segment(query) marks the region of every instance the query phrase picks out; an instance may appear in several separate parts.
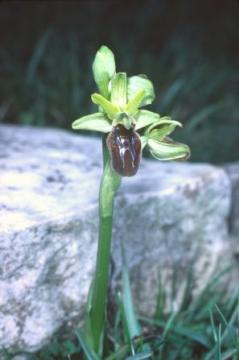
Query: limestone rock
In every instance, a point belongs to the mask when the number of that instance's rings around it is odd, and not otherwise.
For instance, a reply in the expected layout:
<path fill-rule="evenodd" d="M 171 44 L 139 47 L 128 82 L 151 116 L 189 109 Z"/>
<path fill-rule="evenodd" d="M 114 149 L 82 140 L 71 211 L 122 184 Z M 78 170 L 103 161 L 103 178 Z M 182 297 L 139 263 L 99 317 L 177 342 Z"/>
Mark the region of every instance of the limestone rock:
<path fill-rule="evenodd" d="M 82 319 L 86 300 L 94 269 L 97 243 L 98 211 L 97 199 L 101 169 L 101 145 L 99 140 L 92 137 L 85 137 L 59 130 L 26 127 L 0 126 L 0 337 L 0 347 L 13 352 L 35 351 L 43 346 L 60 328 L 73 327 Z M 169 300 L 172 296 L 172 283 L 176 281 L 174 300 L 178 299 L 183 291 L 188 270 L 192 265 L 196 291 L 206 282 L 222 257 L 226 263 L 230 256 L 228 245 L 227 221 L 230 205 L 230 183 L 227 175 L 222 169 L 208 165 L 196 165 L 188 163 L 170 163 L 164 164 L 151 160 L 143 160 L 138 175 L 132 178 L 125 178 L 116 201 L 114 228 L 112 282 L 113 288 L 119 285 L 121 262 L 121 243 L 123 243 L 125 257 L 128 264 L 137 307 L 143 313 L 152 314 L 155 308 L 160 278 L 166 289 Z"/>
<path fill-rule="evenodd" d="M 149 315 L 153 315 L 156 305 L 160 282 L 163 286 L 167 295 L 167 309 L 177 307 L 180 302 L 187 283 L 188 277 L 192 276 L 194 285 L 193 289 L 194 293 L 198 292 L 216 272 L 225 267 L 231 259 L 227 220 L 230 207 L 230 184 L 228 178 L 222 169 L 205 164 L 173 163 L 159 163 L 151 161 L 144 161 L 139 176 L 126 181 L 117 200 L 114 234 L 116 241 L 114 250 L 115 268 L 121 270 L 121 244 L 124 243 L 124 253 L 129 266 L 134 294 L 140 312 Z M 113 278 L 117 284 L 120 273 L 116 270 Z"/>

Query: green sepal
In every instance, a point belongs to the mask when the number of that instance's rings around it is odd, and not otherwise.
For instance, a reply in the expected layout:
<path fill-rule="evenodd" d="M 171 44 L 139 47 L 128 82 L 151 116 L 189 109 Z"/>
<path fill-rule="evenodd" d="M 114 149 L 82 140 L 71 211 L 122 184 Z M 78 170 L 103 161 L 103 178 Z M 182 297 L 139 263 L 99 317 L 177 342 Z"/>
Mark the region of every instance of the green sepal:
<path fill-rule="evenodd" d="M 112 79 L 111 82 L 111 102 L 117 105 L 123 110 L 127 102 L 127 77 L 126 73 L 122 73 L 124 72 L 120 73 L 116 73 Z"/>
<path fill-rule="evenodd" d="M 145 127 L 155 123 L 159 121 L 160 119 L 160 115 L 156 113 L 146 110 L 139 110 L 137 114 L 134 117 L 136 124 L 136 130 L 138 130 Z"/>
<path fill-rule="evenodd" d="M 147 144 L 148 140 L 147 137 L 143 136 L 140 137 L 141 141 L 141 145 L 142 151 L 144 149 Z"/>
<path fill-rule="evenodd" d="M 142 89 L 141 89 L 137 91 L 131 99 L 126 106 L 126 112 L 130 115 L 135 115 L 135 114 L 138 110 L 138 109 L 141 104 L 144 97 L 145 91 Z"/>
<path fill-rule="evenodd" d="M 100 106 L 108 116 L 111 120 L 115 119 L 117 115 L 120 111 L 119 107 L 116 105 L 107 100 L 106 98 L 99 94 L 96 93 L 91 95 L 92 102 Z"/>
<path fill-rule="evenodd" d="M 159 160 L 163 161 L 170 160 L 185 160 L 189 158 L 190 156 L 190 150 L 188 146 L 184 144 L 172 141 L 170 138 L 165 138 L 161 141 L 158 141 L 154 139 L 148 139 L 147 145 L 148 145 L 150 153 L 152 154 L 152 156 Z"/>
<path fill-rule="evenodd" d="M 77 130 L 83 130 L 98 131 L 103 133 L 107 133 L 111 131 L 112 127 L 111 123 L 106 117 L 103 113 L 98 112 L 93 114 L 82 117 L 76 120 L 72 123 L 72 129 Z"/>
<path fill-rule="evenodd" d="M 115 60 L 113 52 L 107 47 L 105 46 L 101 46 L 99 50 L 97 51 L 92 67 L 94 79 L 96 83 L 101 94 L 108 99 L 110 98 L 109 85 L 109 83 L 111 79 L 115 73 Z"/>
<path fill-rule="evenodd" d="M 153 86 L 152 82 L 148 79 L 146 75 L 140 75 L 136 76 L 133 76 L 128 78 L 128 88 L 127 86 L 128 94 L 128 101 L 130 101 L 134 96 L 135 92 L 136 92 L 141 89 L 143 89 L 145 93 L 141 105 L 142 106 L 150 104 L 154 101 L 155 97 L 154 87 Z"/>

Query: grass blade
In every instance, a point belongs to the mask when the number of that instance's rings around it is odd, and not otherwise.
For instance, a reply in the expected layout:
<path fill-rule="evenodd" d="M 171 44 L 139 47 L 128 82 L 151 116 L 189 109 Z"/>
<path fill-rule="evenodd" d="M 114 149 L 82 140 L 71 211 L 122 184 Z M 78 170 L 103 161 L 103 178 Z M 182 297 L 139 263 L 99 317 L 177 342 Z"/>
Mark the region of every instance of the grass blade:
<path fill-rule="evenodd" d="M 92 350 L 90 345 L 84 336 L 81 331 L 77 330 L 75 334 L 76 334 L 77 339 L 78 339 L 82 349 L 84 353 L 87 360 L 102 360 L 97 356 L 99 355 L 95 354 L 94 350 Z"/>
<path fill-rule="evenodd" d="M 129 275 L 127 267 L 124 264 L 123 268 L 122 273 L 123 284 L 122 299 L 124 313 L 129 335 L 130 340 L 140 335 L 141 331 L 139 323 L 136 317 L 136 316 L 133 303 L 132 295 L 130 286 Z"/>
<path fill-rule="evenodd" d="M 153 355 L 152 351 L 146 351 L 142 352 L 132 356 L 126 358 L 125 360 L 137 360 L 152 359 L 152 355 Z"/>

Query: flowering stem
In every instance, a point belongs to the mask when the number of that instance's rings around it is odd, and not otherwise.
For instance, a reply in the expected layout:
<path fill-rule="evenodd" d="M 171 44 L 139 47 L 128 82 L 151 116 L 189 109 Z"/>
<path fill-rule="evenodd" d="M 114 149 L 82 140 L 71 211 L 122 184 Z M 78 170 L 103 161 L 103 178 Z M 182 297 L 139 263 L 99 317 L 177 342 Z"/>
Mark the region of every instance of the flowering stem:
<path fill-rule="evenodd" d="M 107 298 L 108 280 L 111 246 L 112 231 L 113 209 L 114 197 L 120 185 L 121 177 L 112 170 L 110 158 L 106 143 L 105 136 L 102 141 L 103 145 L 103 159 L 104 167 L 101 181 L 99 197 L 99 233 L 96 269 L 95 275 L 88 302 L 88 314 L 86 326 L 87 326 L 86 331 L 89 339 L 95 351 L 98 355 L 102 355 L 103 342 L 105 317 Z"/>

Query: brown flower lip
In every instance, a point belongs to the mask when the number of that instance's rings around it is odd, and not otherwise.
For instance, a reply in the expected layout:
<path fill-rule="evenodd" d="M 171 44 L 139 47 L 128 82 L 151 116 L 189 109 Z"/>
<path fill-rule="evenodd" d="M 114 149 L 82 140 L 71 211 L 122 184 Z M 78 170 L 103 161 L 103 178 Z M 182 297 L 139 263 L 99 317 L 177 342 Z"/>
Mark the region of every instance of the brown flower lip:
<path fill-rule="evenodd" d="M 128 177 L 133 176 L 137 173 L 139 166 L 141 158 L 141 142 L 140 137 L 136 131 L 135 132 L 134 125 L 131 129 L 127 129 L 122 125 L 119 124 L 113 127 L 107 138 L 107 144 L 110 154 L 112 167 L 119 175 Z"/>

